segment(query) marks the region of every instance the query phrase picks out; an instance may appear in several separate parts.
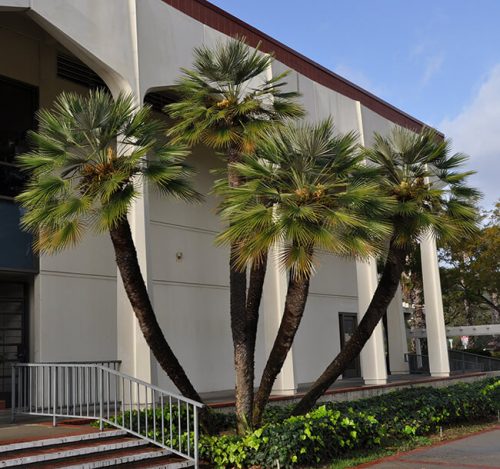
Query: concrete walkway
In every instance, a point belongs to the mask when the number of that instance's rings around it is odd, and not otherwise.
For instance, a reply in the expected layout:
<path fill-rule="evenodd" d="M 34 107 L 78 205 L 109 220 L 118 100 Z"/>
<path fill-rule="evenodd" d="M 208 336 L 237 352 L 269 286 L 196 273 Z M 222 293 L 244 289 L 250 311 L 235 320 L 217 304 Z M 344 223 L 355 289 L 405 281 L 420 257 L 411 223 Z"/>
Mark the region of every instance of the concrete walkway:
<path fill-rule="evenodd" d="M 462 469 L 500 469 L 500 425 L 495 428 L 467 437 L 426 448 L 421 448 L 413 451 L 392 456 L 376 462 L 359 466 L 381 469 L 441 469 L 445 468 Z"/>

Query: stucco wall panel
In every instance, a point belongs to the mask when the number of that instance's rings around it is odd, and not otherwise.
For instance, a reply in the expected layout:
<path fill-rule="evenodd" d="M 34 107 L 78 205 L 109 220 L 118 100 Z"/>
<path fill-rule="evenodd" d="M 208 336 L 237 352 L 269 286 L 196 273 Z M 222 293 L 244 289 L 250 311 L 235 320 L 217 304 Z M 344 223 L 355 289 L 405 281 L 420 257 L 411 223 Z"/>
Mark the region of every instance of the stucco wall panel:
<path fill-rule="evenodd" d="M 37 288 L 40 292 L 38 308 L 38 323 L 39 329 L 34 333 L 37 339 L 36 349 L 38 353 L 34 358 L 41 361 L 101 360 L 116 359 L 117 338 L 116 333 L 116 280 L 112 278 L 97 277 L 82 275 L 68 275 L 41 273 L 37 280 Z"/>
<path fill-rule="evenodd" d="M 215 233 L 219 231 L 222 226 L 216 214 L 218 199 L 209 193 L 212 189 L 214 180 L 219 177 L 211 173 L 211 169 L 216 169 L 223 165 L 223 160 L 217 157 L 208 149 L 201 147 L 196 147 L 187 161 L 196 171 L 196 175 L 194 178 L 194 186 L 200 193 L 204 195 L 204 201 L 200 203 L 188 203 L 163 196 L 153 189 L 150 192 L 150 218 L 152 222 L 158 222 L 177 225 L 204 230 Z"/>
<path fill-rule="evenodd" d="M 307 121 L 316 122 L 318 119 L 318 114 L 316 109 L 316 105 L 315 86 L 314 82 L 308 78 L 302 75 L 298 74 L 298 90 L 301 95 L 302 103 L 305 109 L 307 114 L 306 119 Z"/>
<path fill-rule="evenodd" d="M 151 88 L 173 85 L 180 73 L 180 67 L 190 67 L 193 55 L 193 47 L 201 45 L 204 37 L 204 26 L 188 16 L 158 0 L 141 0 L 140 7 L 137 11 L 139 55 L 141 88 L 143 94 Z M 177 38 L 183 37 L 182 42 Z"/>
<path fill-rule="evenodd" d="M 191 230 L 186 228 L 154 223 L 151 228 L 151 244 L 153 255 L 151 261 L 153 279 L 175 282 L 224 286 L 228 285 L 229 270 L 228 265 L 229 249 L 216 247 L 214 241 L 215 234 Z"/>
<path fill-rule="evenodd" d="M 154 302 L 159 321 L 172 348 L 199 392 L 208 392 L 234 388 L 233 351 L 228 310 L 229 300 L 229 288 L 196 287 L 185 285 L 170 285 L 154 281 Z M 168 389 L 174 389 L 172 383 L 155 362 L 159 386 Z M 259 333 L 256 361 L 259 376 L 263 366 L 263 356 L 262 333 Z"/>
<path fill-rule="evenodd" d="M 356 312 L 357 304 L 356 299 L 340 298 L 311 294 L 308 299 L 303 319 L 295 339 L 293 348 L 294 354 L 294 365 L 296 381 L 299 384 L 314 382 L 340 350 L 339 333 L 339 312 Z"/>
<path fill-rule="evenodd" d="M 353 260 L 332 255 L 320 252 L 316 254 L 317 266 L 316 272 L 311 281 L 311 293 L 335 295 L 356 296 L 356 268 Z"/>
<path fill-rule="evenodd" d="M 116 276 L 116 267 L 113 247 L 108 234 L 104 234 L 97 236 L 88 233 L 79 245 L 75 247 L 53 255 L 42 255 L 40 259 L 40 269 L 43 271 L 60 272 L 81 273 L 110 276 Z"/>
<path fill-rule="evenodd" d="M 365 142 L 365 146 L 372 146 L 374 142 L 373 136 L 375 132 L 383 135 L 387 135 L 390 131 L 394 124 L 378 114 L 372 111 L 364 106 L 362 106 L 361 109 L 363 126 L 363 130 Z"/>

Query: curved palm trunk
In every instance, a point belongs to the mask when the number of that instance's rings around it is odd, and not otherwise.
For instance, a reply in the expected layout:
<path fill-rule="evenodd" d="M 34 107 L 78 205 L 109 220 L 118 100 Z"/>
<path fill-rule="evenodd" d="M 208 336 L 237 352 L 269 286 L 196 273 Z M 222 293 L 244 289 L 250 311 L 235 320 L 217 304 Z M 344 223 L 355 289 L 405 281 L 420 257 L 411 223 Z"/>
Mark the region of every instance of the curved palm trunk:
<path fill-rule="evenodd" d="M 255 426 L 260 426 L 264 410 L 270 396 L 274 382 L 282 367 L 291 347 L 302 318 L 307 300 L 310 282 L 310 277 L 300 280 L 290 278 L 288 285 L 284 309 L 284 313 L 281 322 L 280 327 L 264 370 L 259 388 L 255 398 L 253 414 L 253 422 Z"/>
<path fill-rule="evenodd" d="M 247 310 L 246 306 L 247 300 L 247 276 L 246 271 L 242 271 L 237 267 L 235 262 L 238 246 L 234 242 L 230 247 L 230 313 L 235 373 L 235 403 L 238 433 L 242 434 L 246 431 L 252 419 L 253 385 L 254 378 L 253 373 L 249 368 L 250 363 L 253 362 L 250 350 L 250 344 L 248 331 Z M 229 165 L 240 162 L 241 156 L 237 148 L 229 148 L 227 155 L 228 167 L 228 183 L 230 187 L 238 187 L 242 181 L 239 175 Z"/>
<path fill-rule="evenodd" d="M 138 261 L 137 255 L 128 220 L 125 218 L 114 228 L 110 230 L 111 239 L 114 247 L 116 260 L 126 292 L 147 343 L 159 364 L 182 394 L 186 397 L 201 402 L 201 398 L 194 388 L 166 340 L 162 330 L 157 321 L 142 275 Z"/>
<path fill-rule="evenodd" d="M 308 412 L 318 400 L 344 371 L 351 361 L 357 357 L 372 334 L 375 328 L 386 311 L 397 290 L 404 267 L 406 251 L 396 247 L 391 243 L 388 256 L 381 279 L 365 314 L 351 338 L 340 352 L 294 408 L 292 414 L 299 415 Z"/>

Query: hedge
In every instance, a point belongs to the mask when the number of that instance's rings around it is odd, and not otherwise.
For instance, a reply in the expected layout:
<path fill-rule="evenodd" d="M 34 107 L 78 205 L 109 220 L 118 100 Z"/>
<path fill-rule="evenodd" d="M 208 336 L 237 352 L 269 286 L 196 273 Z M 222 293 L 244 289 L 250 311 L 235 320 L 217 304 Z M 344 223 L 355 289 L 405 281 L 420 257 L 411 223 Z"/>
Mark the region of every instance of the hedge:
<path fill-rule="evenodd" d="M 243 437 L 229 436 L 203 437 L 201 444 L 201 455 L 216 468 L 257 466 L 276 467 L 278 462 L 281 467 L 289 467 L 324 463 L 356 449 L 364 449 L 381 445 L 390 440 L 402 440 L 429 433 L 445 425 L 474 421 L 487 418 L 495 414 L 500 404 L 500 379 L 493 378 L 469 384 L 463 383 L 443 388 L 420 387 L 395 391 L 384 395 L 356 401 L 327 403 L 304 416 L 284 418 L 291 408 L 275 407 L 268 410 L 265 426 Z"/>
<path fill-rule="evenodd" d="M 337 457 L 359 449 L 373 448 L 390 441 L 407 439 L 434 431 L 441 426 L 474 421 L 490 417 L 500 410 L 500 378 L 492 378 L 472 383 L 463 383 L 442 388 L 423 387 L 406 389 L 358 401 L 325 403 L 304 416 L 288 417 L 291 407 L 271 407 L 266 410 L 264 426 L 244 436 L 237 436 L 233 434 L 220 434 L 216 436 L 202 435 L 200 439 L 200 457 L 216 468 L 276 467 L 278 462 L 280 467 L 309 466 L 328 462 Z M 220 432 L 234 428 L 235 416 L 214 413 L 213 417 Z M 140 417 L 142 429 L 147 418 L 148 428 L 152 430 L 153 412 L 134 412 L 133 421 Z M 161 412 L 156 412 L 156 429 L 160 428 L 159 416 Z M 173 409 L 173 423 L 177 422 L 176 409 Z M 125 416 L 128 422 L 129 415 L 126 411 Z M 170 416 L 167 408 L 164 415 Z"/>

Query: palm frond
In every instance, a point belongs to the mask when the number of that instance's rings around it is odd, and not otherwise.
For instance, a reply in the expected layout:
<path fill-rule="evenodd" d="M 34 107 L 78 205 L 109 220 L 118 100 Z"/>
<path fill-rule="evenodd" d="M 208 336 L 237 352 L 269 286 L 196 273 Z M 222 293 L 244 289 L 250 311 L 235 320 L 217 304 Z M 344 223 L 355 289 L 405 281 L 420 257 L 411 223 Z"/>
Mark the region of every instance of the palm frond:
<path fill-rule="evenodd" d="M 30 134 L 36 149 L 18 158 L 19 163 L 30 178 L 25 190 L 16 198 L 25 209 L 22 221 L 23 228 L 37 234 L 35 248 L 43 251 L 52 252 L 77 244 L 87 228 L 99 231 L 112 229 L 119 220 L 126 216 L 137 193 L 135 185 L 142 178 L 149 179 L 165 193 L 186 200 L 199 200 L 199 195 L 191 186 L 192 171 L 182 162 L 188 153 L 186 148 L 166 142 L 162 123 L 152 119 L 150 107 L 137 108 L 133 96 L 121 94 L 115 100 L 106 92 L 97 89 L 84 96 L 73 93 L 64 93 L 59 96 L 51 110 L 41 110 L 38 114 L 39 130 Z"/>

